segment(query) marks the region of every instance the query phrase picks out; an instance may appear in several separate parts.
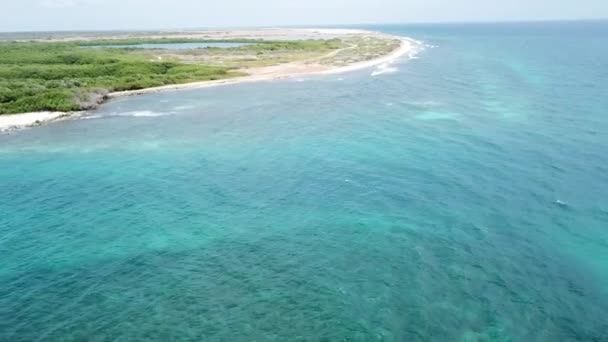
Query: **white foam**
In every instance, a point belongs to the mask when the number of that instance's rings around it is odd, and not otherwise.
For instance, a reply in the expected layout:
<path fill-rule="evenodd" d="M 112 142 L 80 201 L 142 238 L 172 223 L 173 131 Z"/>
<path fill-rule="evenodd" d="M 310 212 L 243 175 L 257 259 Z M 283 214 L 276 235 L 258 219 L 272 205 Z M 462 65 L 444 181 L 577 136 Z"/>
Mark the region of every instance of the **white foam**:
<path fill-rule="evenodd" d="M 420 107 L 435 107 L 440 105 L 440 103 L 436 101 L 428 100 L 426 101 L 401 101 L 401 103 L 408 105 L 410 105 Z"/>
<path fill-rule="evenodd" d="M 159 117 L 171 115 L 175 114 L 175 112 L 155 112 L 146 110 L 144 111 L 135 111 L 119 113 L 115 113 L 108 115 L 110 116 L 131 117 Z"/>
<path fill-rule="evenodd" d="M 371 76 L 376 76 L 389 73 L 394 73 L 400 70 L 396 68 L 391 66 L 392 62 L 391 60 L 390 62 L 384 63 L 378 66 L 378 67 L 375 71 L 371 73 Z"/>
<path fill-rule="evenodd" d="M 404 37 L 403 39 L 405 39 L 409 41 L 414 44 L 411 51 L 409 52 L 408 57 L 411 60 L 419 59 L 420 57 L 419 58 L 418 54 L 423 51 L 428 47 L 430 48 L 437 47 L 425 43 L 422 41 Z"/>
<path fill-rule="evenodd" d="M 85 120 L 96 119 L 103 117 L 100 115 L 92 115 L 88 116 L 84 116 L 79 119 Z"/>
<path fill-rule="evenodd" d="M 106 114 L 100 114 L 84 116 L 79 117 L 79 119 L 84 120 L 88 120 L 101 119 L 111 117 L 160 117 L 164 116 L 173 115 L 177 112 L 164 112 L 142 111 L 132 111 L 130 112 L 117 112 Z"/>
<path fill-rule="evenodd" d="M 182 106 L 177 106 L 172 109 L 175 111 L 180 111 L 192 109 L 195 107 L 191 105 L 184 105 Z"/>
<path fill-rule="evenodd" d="M 415 48 L 408 54 L 408 57 L 410 60 L 419 59 L 418 54 L 423 51 L 424 51 L 424 48 L 420 46 L 419 46 Z"/>

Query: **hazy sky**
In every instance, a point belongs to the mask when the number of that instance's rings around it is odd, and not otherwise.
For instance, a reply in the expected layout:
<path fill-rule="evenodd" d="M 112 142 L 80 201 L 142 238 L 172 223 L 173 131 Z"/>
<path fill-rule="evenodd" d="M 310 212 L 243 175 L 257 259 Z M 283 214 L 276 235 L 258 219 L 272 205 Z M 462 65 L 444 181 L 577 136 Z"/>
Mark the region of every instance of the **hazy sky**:
<path fill-rule="evenodd" d="M 489 21 L 608 18 L 608 0 L 297 0 L 87 0 L 0 0 L 0 31 L 58 30 L 122 29 L 185 28 L 210 27 L 316 25 L 374 23 L 442 22 L 447 21 Z"/>

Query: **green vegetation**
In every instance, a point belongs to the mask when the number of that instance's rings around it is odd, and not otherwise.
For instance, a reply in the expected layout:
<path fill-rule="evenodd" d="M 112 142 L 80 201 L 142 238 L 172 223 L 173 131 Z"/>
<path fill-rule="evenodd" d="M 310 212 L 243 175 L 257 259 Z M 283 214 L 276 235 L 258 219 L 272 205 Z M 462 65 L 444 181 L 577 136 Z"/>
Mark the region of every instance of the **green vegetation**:
<path fill-rule="evenodd" d="M 272 51 L 283 50 L 292 51 L 296 50 L 301 51 L 322 51 L 338 49 L 343 47 L 343 42 L 338 39 L 333 39 L 329 40 L 311 40 L 289 41 L 258 41 L 256 45 L 243 46 L 236 49 L 259 51 L 269 50 Z"/>
<path fill-rule="evenodd" d="M 231 48 L 227 49 L 223 48 L 209 48 L 182 50 L 177 51 L 173 50 L 160 50 L 138 49 L 138 54 L 147 55 L 149 59 L 158 56 L 165 58 L 174 58 L 191 63 L 198 63 L 208 65 L 214 65 L 242 69 L 262 67 L 293 62 L 314 60 L 328 54 L 333 51 L 346 47 L 344 41 L 337 39 L 331 40 L 311 40 L 289 41 L 256 41 L 256 44 Z"/>
<path fill-rule="evenodd" d="M 81 41 L 76 41 L 75 43 L 80 46 L 93 46 L 116 45 L 126 45 L 149 44 L 167 44 L 190 43 L 250 43 L 254 44 L 271 42 L 269 41 L 250 39 L 204 39 L 182 38 L 122 38 L 120 39 L 101 39 Z"/>
<path fill-rule="evenodd" d="M 232 49 L 251 50 L 269 50 L 273 51 L 278 50 L 304 50 L 336 49 L 342 47 L 342 41 L 338 39 L 324 40 L 310 40 L 288 41 L 259 40 L 253 39 L 204 39 L 182 38 L 128 38 L 126 39 L 107 39 L 80 41 L 75 41 L 71 43 L 80 46 L 138 45 L 141 44 L 168 44 L 191 43 L 240 43 L 253 44 L 247 46 L 237 47 Z M 209 49 L 216 49 L 227 50 L 224 48 L 218 48 L 210 47 Z"/>
<path fill-rule="evenodd" d="M 140 89 L 164 85 L 229 78 L 244 75 L 234 70 L 241 66 L 234 63 L 210 63 L 206 61 L 189 58 L 194 50 L 170 51 L 169 55 L 150 53 L 157 50 L 133 49 L 113 49 L 109 48 L 89 49 L 82 47 L 94 45 L 126 45 L 137 44 L 206 42 L 206 40 L 165 38 L 155 39 L 113 39 L 65 42 L 16 42 L 0 43 L 0 114 L 5 114 L 46 110 L 53 111 L 68 111 L 92 108 L 101 102 L 108 92 Z M 211 53 L 222 54 L 227 57 L 251 54 L 258 57 L 269 53 L 269 61 L 288 60 L 271 57 L 272 54 L 324 51 L 340 48 L 342 44 L 340 40 L 276 41 L 242 40 L 226 40 L 222 42 L 243 42 L 256 44 L 229 49 L 208 48 L 195 50 L 205 50 Z"/>
<path fill-rule="evenodd" d="M 390 53 L 399 47 L 401 43 L 399 39 L 382 39 L 371 37 L 365 37 L 363 38 L 355 38 L 348 41 L 349 47 L 344 49 L 329 57 L 322 58 L 321 63 L 323 64 L 337 66 L 347 65 L 363 61 L 371 60 Z"/>
<path fill-rule="evenodd" d="M 0 114 L 45 110 L 58 111 L 67 111 L 91 108 L 101 101 L 104 95 L 112 91 L 131 90 L 164 85 L 206 80 L 220 79 L 239 75 L 228 68 L 188 64 L 184 64 L 177 61 L 151 61 L 142 57 L 120 49 L 84 49 L 73 43 L 30 43 L 0 43 Z"/>

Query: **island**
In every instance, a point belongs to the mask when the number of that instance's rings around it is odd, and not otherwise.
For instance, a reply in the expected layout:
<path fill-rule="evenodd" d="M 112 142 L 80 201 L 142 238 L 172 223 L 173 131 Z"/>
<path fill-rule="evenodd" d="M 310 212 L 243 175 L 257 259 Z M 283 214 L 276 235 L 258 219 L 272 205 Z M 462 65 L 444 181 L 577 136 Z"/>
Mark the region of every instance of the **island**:
<path fill-rule="evenodd" d="M 346 29 L 256 29 L 252 30 L 208 30 L 156 32 L 50 33 L 45 36 L 33 35 L 0 42 L 0 132 L 37 125 L 45 122 L 72 117 L 83 111 L 92 110 L 111 98 L 160 91 L 213 86 L 304 76 L 347 72 L 389 62 L 414 50 L 417 41 L 370 31 Z"/>

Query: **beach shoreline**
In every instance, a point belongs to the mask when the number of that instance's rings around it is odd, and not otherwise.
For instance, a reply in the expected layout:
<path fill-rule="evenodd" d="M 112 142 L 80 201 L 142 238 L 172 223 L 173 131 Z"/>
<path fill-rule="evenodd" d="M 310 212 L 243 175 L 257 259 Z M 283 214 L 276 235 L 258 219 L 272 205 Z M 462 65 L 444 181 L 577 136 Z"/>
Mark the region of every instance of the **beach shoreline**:
<path fill-rule="evenodd" d="M 328 66 L 322 66 L 318 64 L 311 64 L 299 69 L 293 67 L 306 65 L 299 62 L 270 67 L 275 69 L 275 72 L 264 74 L 255 74 L 227 79 L 186 83 L 147 88 L 136 90 L 113 92 L 108 94 L 108 99 L 129 96 L 133 96 L 174 90 L 195 89 L 246 83 L 287 79 L 296 77 L 326 75 L 346 73 L 365 69 L 369 68 L 393 61 L 413 51 L 414 40 L 406 38 L 394 37 L 399 39 L 401 43 L 398 48 L 386 55 L 369 61 L 359 62 L 350 65 L 334 67 Z"/>
<path fill-rule="evenodd" d="M 16 130 L 39 126 L 46 123 L 68 119 L 79 115 L 83 113 L 83 111 L 67 112 L 62 112 L 43 111 L 39 112 L 36 112 L 0 115 L 0 133 L 4 133 Z"/>
<path fill-rule="evenodd" d="M 414 52 L 417 44 L 415 40 L 408 38 L 389 36 L 400 41 L 400 45 L 388 54 L 366 61 L 357 62 L 349 65 L 339 66 L 322 65 L 318 63 L 297 62 L 262 68 L 251 71 L 249 75 L 227 79 L 195 82 L 140 89 L 136 90 L 113 92 L 108 94 L 104 101 L 105 102 L 115 98 L 170 91 L 207 88 L 220 86 L 287 79 L 298 77 L 330 75 L 352 72 L 369 68 L 391 62 Z M 0 132 L 7 132 L 36 126 L 55 121 L 67 119 L 82 114 L 82 111 L 72 112 L 60 112 L 42 111 L 36 112 L 0 115 Z"/>

